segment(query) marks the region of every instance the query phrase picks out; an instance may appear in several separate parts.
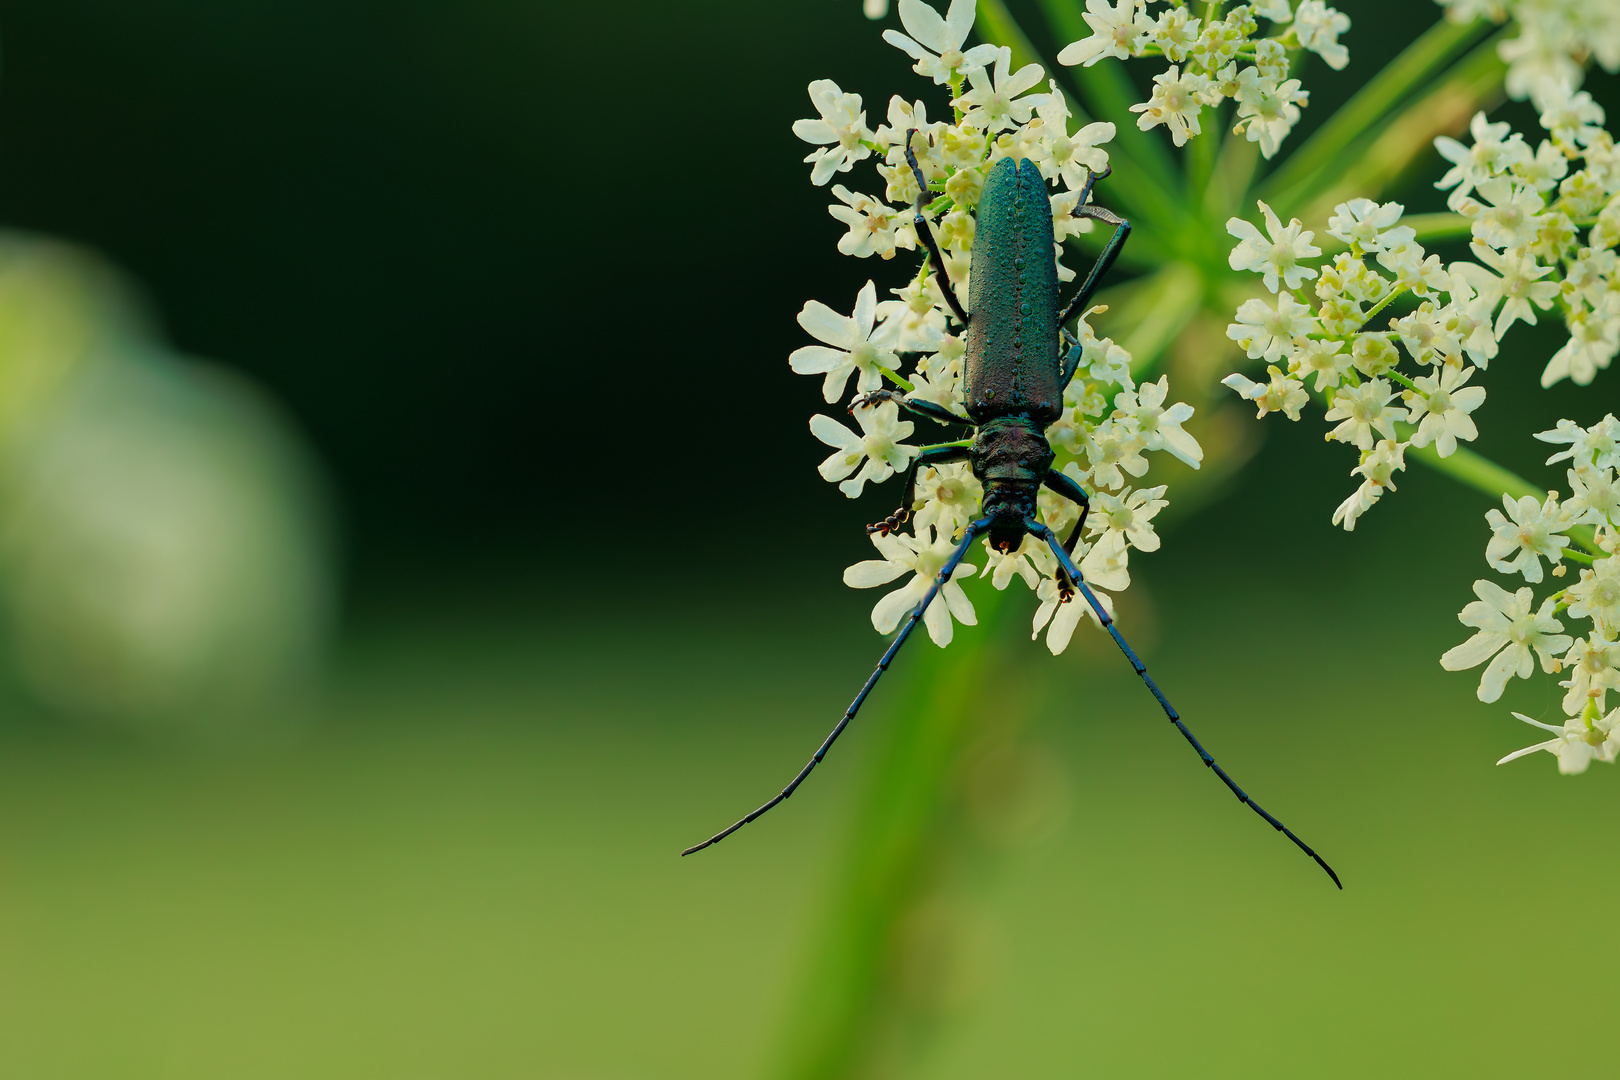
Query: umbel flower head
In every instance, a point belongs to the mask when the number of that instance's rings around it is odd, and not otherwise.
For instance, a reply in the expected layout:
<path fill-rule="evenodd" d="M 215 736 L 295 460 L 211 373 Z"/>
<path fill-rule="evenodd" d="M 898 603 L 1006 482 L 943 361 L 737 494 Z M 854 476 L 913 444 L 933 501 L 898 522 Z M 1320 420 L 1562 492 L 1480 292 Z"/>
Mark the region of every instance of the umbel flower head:
<path fill-rule="evenodd" d="M 901 30 L 887 29 L 883 38 L 910 57 L 923 84 L 891 98 L 875 131 L 861 98 L 824 79 L 809 85 L 816 116 L 795 123 L 794 132 L 810 145 L 811 183 L 830 186 L 839 252 L 901 269 L 885 282 L 867 281 L 853 302 L 808 300 L 797 319 L 812 340 L 788 357 L 792 371 L 819 378 L 827 403 L 847 403 L 852 424 L 830 414 L 811 418 L 811 434 L 831 450 L 818 471 L 851 499 L 908 471 L 919 452 L 916 427 L 892 402 L 865 397 L 883 389 L 958 412 L 964 407 L 965 334 L 932 275 L 915 225 L 913 204 L 920 194 L 926 225 L 948 253 L 948 270 L 959 296 L 972 297 L 968 271 L 978 203 L 991 167 L 1004 156 L 1033 161 L 1052 202 L 1060 278 L 1074 277 L 1062 261 L 1062 240 L 1090 229 L 1090 221 L 1076 213 L 1092 181 L 1108 167 L 1112 122 L 1076 125 L 1063 93 L 1037 64 L 1015 65 L 1010 49 L 970 43 L 975 0 L 953 0 L 944 12 L 922 0 L 898 0 Z M 1152 520 L 1167 504 L 1165 485 L 1141 486 L 1151 455 L 1166 454 L 1197 468 L 1204 452 L 1185 427 L 1194 409 L 1171 398 L 1167 377 L 1136 385 L 1127 349 L 1093 332 L 1083 317 L 1076 327 L 1080 363 L 1049 433 L 1060 469 L 1092 496 L 1094 510 L 1074 551 L 1083 574 L 1100 589 L 1117 592 L 1128 587 L 1130 553 L 1160 548 Z M 887 633 L 918 603 L 980 507 L 981 487 L 965 463 L 919 467 L 911 503 L 872 539 L 882 558 L 856 563 L 844 576 L 850 587 L 871 588 L 905 578 L 905 585 L 884 595 L 873 611 L 874 628 Z M 985 549 L 989 588 L 1008 588 L 1016 581 L 1038 594 L 1034 626 L 1055 652 L 1065 648 L 1086 606 L 1057 588 L 1055 557 L 1032 537 L 1014 552 Z M 934 642 L 945 645 L 956 623 L 973 625 L 974 609 L 961 583 L 975 574 L 974 564 L 963 563 L 922 617 Z M 1043 496 L 1037 513 L 1053 529 L 1072 530 L 1079 519 L 1074 503 Z M 1166 24 L 1165 39 L 1197 41 L 1197 19 Z M 855 170 L 870 159 L 873 184 Z M 906 156 L 915 155 L 922 185 Z"/>

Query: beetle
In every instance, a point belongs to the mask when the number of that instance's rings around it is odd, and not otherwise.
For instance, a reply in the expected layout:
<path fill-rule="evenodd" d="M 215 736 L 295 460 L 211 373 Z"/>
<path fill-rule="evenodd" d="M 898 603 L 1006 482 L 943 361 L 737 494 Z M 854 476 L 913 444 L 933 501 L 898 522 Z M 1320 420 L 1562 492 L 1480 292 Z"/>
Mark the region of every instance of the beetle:
<path fill-rule="evenodd" d="M 983 535 L 997 549 L 1010 553 L 1029 534 L 1048 545 L 1057 560 L 1059 591 L 1065 603 L 1081 595 L 1171 721 L 1204 762 L 1238 798 L 1316 862 L 1342 890 L 1339 876 L 1314 849 L 1246 794 L 1191 733 L 1081 575 L 1071 556 L 1089 512 L 1089 496 L 1075 480 L 1051 468 L 1055 457 L 1044 432 L 1061 415 L 1064 391 L 1078 369 L 1083 348 L 1066 325 L 1082 312 L 1131 233 L 1130 222 L 1089 201 L 1094 184 L 1110 172 L 1089 176 L 1073 213 L 1115 226 L 1113 233 L 1073 300 L 1059 307 L 1052 205 L 1036 163 L 1004 156 L 990 170 L 979 200 L 970 266 L 972 312 L 966 311 L 956 296 L 923 209 L 930 193 L 911 145 L 915 130 L 907 132 L 906 157 L 920 189 L 912 214 L 916 232 L 927 248 L 937 283 L 949 307 L 966 329 L 965 416 L 932 402 L 912 401 L 891 390 L 877 390 L 856 399 L 850 407 L 887 402 L 936 422 L 973 428 L 972 440 L 922 447 L 908 470 L 901 508 L 867 530 L 888 533 L 909 519 L 918 468 L 966 460 L 984 488 L 981 509 L 836 726 L 793 780 L 774 798 L 709 839 L 682 851 L 683 857 L 713 845 L 791 797 L 848 726 L 922 616 L 972 546 Z M 1037 496 L 1042 485 L 1080 505 L 1080 519 L 1063 542 L 1036 517 Z"/>

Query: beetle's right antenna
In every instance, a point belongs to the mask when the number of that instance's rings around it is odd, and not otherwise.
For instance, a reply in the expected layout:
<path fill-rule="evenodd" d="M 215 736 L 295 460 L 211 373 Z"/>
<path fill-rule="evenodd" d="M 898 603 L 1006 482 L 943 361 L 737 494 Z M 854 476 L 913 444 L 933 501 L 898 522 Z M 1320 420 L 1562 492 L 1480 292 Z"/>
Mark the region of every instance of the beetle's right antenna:
<path fill-rule="evenodd" d="M 1063 571 L 1068 574 L 1079 591 L 1168 717 L 1198 754 L 1204 764 L 1212 770 L 1241 802 L 1247 805 L 1318 864 L 1342 891 L 1343 887 L 1338 876 L 1324 859 L 1279 820 L 1264 809 L 1243 791 L 1190 732 L 1157 684 L 1147 673 L 1145 665 L 1119 632 L 1111 617 L 1084 580 L 1065 547 L 1049 528 L 1031 519 L 1026 519 L 1025 526 L 1030 533 L 1046 543 L 1056 557 Z"/>
<path fill-rule="evenodd" d="M 682 856 L 689 855 L 719 842 L 789 798 L 810 773 L 822 760 L 853 718 L 912 631 L 978 537 L 989 529 L 991 518 L 984 517 L 968 525 L 963 539 L 943 566 L 920 602 L 916 606 L 843 716 L 809 761 L 780 793 L 763 805 L 712 837 L 681 852 Z"/>
<path fill-rule="evenodd" d="M 935 278 L 950 307 L 964 327 L 969 323 L 969 317 L 958 300 L 946 271 L 943 257 L 923 211 L 929 191 L 911 144 L 911 140 L 917 129 L 909 129 L 906 134 L 905 156 L 919 186 L 919 194 L 914 206 L 914 223 L 916 231 L 930 253 L 935 269 Z"/>

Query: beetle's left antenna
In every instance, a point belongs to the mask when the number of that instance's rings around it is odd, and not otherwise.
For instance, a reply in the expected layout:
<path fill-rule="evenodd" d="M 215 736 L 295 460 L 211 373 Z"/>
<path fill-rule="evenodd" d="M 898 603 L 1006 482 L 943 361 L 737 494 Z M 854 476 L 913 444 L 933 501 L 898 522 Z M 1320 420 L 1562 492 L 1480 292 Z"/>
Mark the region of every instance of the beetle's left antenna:
<path fill-rule="evenodd" d="M 916 129 L 909 129 L 906 134 L 905 156 L 919 186 L 919 194 L 914 206 L 914 225 L 919 237 L 928 249 L 934 265 L 936 281 L 943 293 L 950 307 L 964 327 L 969 323 L 969 317 L 957 297 L 947 274 L 943 257 L 924 213 L 929 189 L 921 171 L 910 140 L 916 133 Z"/>
<path fill-rule="evenodd" d="M 969 524 L 962 540 L 943 566 L 925 594 L 887 649 L 846 712 L 809 761 L 780 793 L 760 807 L 712 837 L 681 852 L 683 857 L 719 842 L 789 798 L 824 757 L 855 716 L 867 697 L 944 585 L 949 580 L 975 540 L 989 528 L 991 519 L 986 517 Z"/>

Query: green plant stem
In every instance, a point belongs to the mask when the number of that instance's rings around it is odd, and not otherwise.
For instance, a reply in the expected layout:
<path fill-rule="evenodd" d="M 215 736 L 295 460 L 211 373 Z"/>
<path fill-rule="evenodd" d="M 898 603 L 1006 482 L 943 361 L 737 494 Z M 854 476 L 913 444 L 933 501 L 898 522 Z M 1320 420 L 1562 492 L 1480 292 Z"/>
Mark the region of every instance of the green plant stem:
<path fill-rule="evenodd" d="M 1444 67 L 1481 36 L 1489 24 L 1482 21 L 1461 25 L 1442 19 L 1404 50 L 1331 117 L 1260 186 L 1259 197 L 1289 208 L 1299 199 L 1299 193 L 1342 156 L 1349 145 L 1358 140 L 1427 77 Z"/>
<path fill-rule="evenodd" d="M 1400 223 L 1414 229 L 1418 242 L 1431 242 L 1466 239 L 1471 235 L 1472 219 L 1456 213 L 1442 212 L 1435 213 L 1404 215 Z"/>
<path fill-rule="evenodd" d="M 1496 499 L 1505 493 L 1516 499 L 1529 495 L 1540 499 L 1546 497 L 1546 490 L 1537 487 L 1517 474 L 1465 447 L 1459 446 L 1453 454 L 1442 458 L 1432 444 L 1425 447 L 1411 447 L 1408 452 L 1428 466 Z"/>
<path fill-rule="evenodd" d="M 1186 263 L 1177 262 L 1167 265 L 1155 273 L 1107 291 L 1096 298 L 1098 302 L 1111 304 L 1110 310 L 1099 317 L 1099 326 L 1112 334 L 1115 326 L 1122 328 L 1116 341 L 1131 354 L 1133 374 L 1142 378 L 1155 367 L 1159 358 L 1199 311 L 1203 298 L 1203 281 L 1197 269 Z"/>
<path fill-rule="evenodd" d="M 1407 291 L 1407 286 L 1401 285 L 1393 289 L 1384 299 L 1380 301 L 1371 309 L 1367 313 L 1357 332 L 1363 332 L 1375 317 L 1382 312 L 1400 296 Z"/>
<path fill-rule="evenodd" d="M 1492 107 L 1492 102 L 1501 97 L 1506 68 L 1495 47 L 1497 38 L 1492 36 L 1457 63 L 1432 89 L 1411 101 L 1352 144 L 1314 176 L 1299 196 L 1303 206 L 1290 206 L 1290 211 L 1307 221 L 1324 221 L 1337 203 L 1356 196 L 1375 197 L 1404 175 L 1420 157 L 1431 153 L 1436 136 L 1461 132 L 1475 113 Z"/>
<path fill-rule="evenodd" d="M 953 799 L 951 784 L 964 751 L 993 708 L 984 693 L 1006 653 L 1000 642 L 1019 629 L 1018 608 L 1002 590 L 983 590 L 976 600 L 980 626 L 960 629 L 947 653 L 918 636 L 889 678 L 901 675 L 900 685 L 882 688 L 867 709 L 887 728 L 839 866 L 841 870 L 823 927 L 814 944 L 810 974 L 790 1013 L 790 1027 L 776 1073 L 787 1080 L 839 1080 L 866 1073 L 888 1030 L 904 1020 L 904 992 L 897 986 L 904 919 L 930 889 L 943 846 L 954 845 L 946 825 Z"/>
<path fill-rule="evenodd" d="M 1432 444 L 1424 447 L 1409 447 L 1408 454 L 1429 467 L 1495 499 L 1505 494 L 1515 499 L 1528 496 L 1541 500 L 1547 497 L 1547 489 L 1539 488 L 1517 474 L 1465 447 L 1459 446 L 1453 454 L 1442 458 Z M 1570 530 L 1570 537 L 1588 552 L 1598 555 L 1606 555 L 1596 544 L 1594 531 L 1589 527 L 1584 526 Z"/>
<path fill-rule="evenodd" d="M 1050 67 L 1002 0 L 979 0 L 977 26 L 979 34 L 991 43 L 1011 48 L 1014 71 L 1030 63 L 1040 63 L 1050 73 Z"/>

